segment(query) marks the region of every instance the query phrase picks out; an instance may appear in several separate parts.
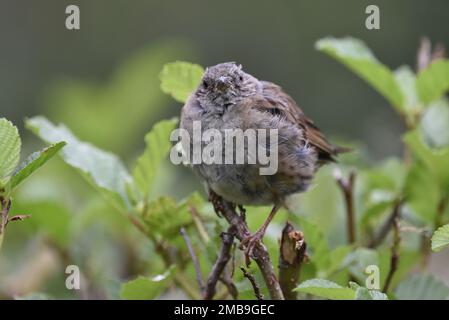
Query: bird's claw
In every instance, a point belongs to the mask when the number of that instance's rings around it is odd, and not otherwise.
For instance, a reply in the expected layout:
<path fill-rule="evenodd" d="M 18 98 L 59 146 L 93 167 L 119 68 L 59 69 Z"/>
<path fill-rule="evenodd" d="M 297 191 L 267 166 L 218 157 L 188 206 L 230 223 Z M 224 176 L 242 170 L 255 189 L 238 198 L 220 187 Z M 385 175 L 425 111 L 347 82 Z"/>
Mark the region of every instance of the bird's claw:
<path fill-rule="evenodd" d="M 254 250 L 255 250 L 257 246 L 262 245 L 263 232 L 259 231 L 257 231 L 257 232 L 253 234 L 248 236 L 241 241 L 240 247 L 244 252 L 246 265 L 249 266 L 250 264 L 250 258 L 254 257 Z"/>

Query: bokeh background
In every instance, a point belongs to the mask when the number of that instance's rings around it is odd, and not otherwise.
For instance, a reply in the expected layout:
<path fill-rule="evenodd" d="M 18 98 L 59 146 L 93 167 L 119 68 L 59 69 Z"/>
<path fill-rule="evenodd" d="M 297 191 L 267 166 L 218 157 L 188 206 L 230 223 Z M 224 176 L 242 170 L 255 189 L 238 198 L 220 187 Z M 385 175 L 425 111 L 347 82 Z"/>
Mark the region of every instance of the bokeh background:
<path fill-rule="evenodd" d="M 206 66 L 226 61 L 235 61 L 242 64 L 245 70 L 259 78 L 280 84 L 327 135 L 336 141 L 350 141 L 361 146 L 359 151 L 371 162 L 402 153 L 401 134 L 404 129 L 400 120 L 383 98 L 341 65 L 314 49 L 314 42 L 326 36 L 352 36 L 364 40 L 382 62 L 394 69 L 404 64 L 415 66 L 416 53 L 421 37 L 426 36 L 449 47 L 449 2 L 445 0 L 417 1 L 406 0 L 386 1 L 347 0 L 343 1 L 308 0 L 274 1 L 228 1 L 96 0 L 75 1 L 57 0 L 0 0 L 0 116 L 8 118 L 20 128 L 26 154 L 42 145 L 23 125 L 23 119 L 43 113 L 52 121 L 64 123 L 79 137 L 120 155 L 128 165 L 133 163 L 144 147 L 143 136 L 157 120 L 178 115 L 181 106 L 160 91 L 158 75 L 164 63 L 179 60 L 194 62 Z M 146 241 L 131 231 L 123 235 L 128 226 L 100 198 L 92 196 L 93 190 L 60 160 L 53 160 L 50 165 L 37 174 L 24 186 L 17 197 L 24 200 L 16 210 L 26 212 L 28 203 L 40 205 L 59 219 L 75 221 L 76 233 L 85 235 L 71 247 L 72 258 L 89 266 L 90 279 L 109 285 L 103 266 L 109 265 L 107 273 L 126 278 L 145 270 L 145 262 L 127 266 L 120 262 L 124 255 L 138 255 L 151 264 L 151 257 L 145 249 L 133 249 L 135 241 Z M 32 227 L 18 225 L 10 228 L 0 262 L 0 296 L 10 297 L 9 293 L 49 292 L 59 297 L 73 297 L 63 288 L 62 255 L 32 235 Z M 169 193 L 180 198 L 201 187 L 185 168 L 169 168 L 160 175 L 157 194 Z M 79 5 L 81 12 L 81 30 L 70 31 L 65 28 L 65 7 L 70 4 Z M 381 14 L 381 30 L 365 29 L 365 8 L 370 4 L 379 5 Z M 89 297 L 111 297 L 102 290 L 89 290 Z M 62 243 L 70 241 L 63 228 L 58 236 Z M 322 218 L 329 226 L 339 220 Z"/>

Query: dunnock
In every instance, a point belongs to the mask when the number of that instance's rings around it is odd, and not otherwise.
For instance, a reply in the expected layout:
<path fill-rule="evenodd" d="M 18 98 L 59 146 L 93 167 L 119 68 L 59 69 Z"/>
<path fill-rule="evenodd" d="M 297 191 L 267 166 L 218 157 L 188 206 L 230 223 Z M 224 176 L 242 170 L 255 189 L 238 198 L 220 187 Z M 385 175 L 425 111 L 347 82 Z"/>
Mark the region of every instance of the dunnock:
<path fill-rule="evenodd" d="M 229 62 L 207 68 L 200 84 L 196 90 L 189 98 L 182 110 L 180 127 L 193 136 L 193 122 L 198 121 L 201 125 L 202 130 L 215 129 L 224 133 L 226 129 L 255 129 L 278 129 L 278 171 L 272 175 L 260 175 L 260 163 L 252 164 L 192 164 L 193 169 L 206 183 L 210 193 L 214 193 L 228 201 L 238 205 L 263 205 L 272 204 L 273 208 L 265 222 L 257 232 L 242 241 L 246 255 L 252 256 L 254 247 L 260 243 L 267 228 L 279 207 L 283 205 L 287 196 L 307 190 L 317 169 L 323 164 L 334 160 L 334 156 L 344 149 L 331 145 L 310 119 L 306 117 L 295 101 L 278 86 L 270 82 L 262 81 L 243 71 L 241 65 Z M 269 149 L 269 142 L 264 146 Z M 202 145 L 208 145 L 203 140 Z M 194 150 L 192 144 L 189 150 Z"/>

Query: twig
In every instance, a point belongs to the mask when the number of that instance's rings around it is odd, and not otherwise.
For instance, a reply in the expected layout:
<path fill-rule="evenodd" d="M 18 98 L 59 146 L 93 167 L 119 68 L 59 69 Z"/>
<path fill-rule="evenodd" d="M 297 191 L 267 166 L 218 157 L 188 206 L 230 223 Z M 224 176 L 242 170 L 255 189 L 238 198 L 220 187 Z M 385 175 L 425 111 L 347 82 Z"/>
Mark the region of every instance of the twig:
<path fill-rule="evenodd" d="M 444 58 L 446 54 L 444 45 L 441 43 L 437 43 L 432 52 L 432 47 L 430 39 L 424 36 L 421 40 L 417 55 L 417 72 L 420 72 L 425 69 L 433 62 L 436 60 Z"/>
<path fill-rule="evenodd" d="M 231 277 L 226 275 L 222 275 L 219 280 L 226 286 L 227 291 L 232 297 L 235 301 L 238 297 L 238 290 Z"/>
<path fill-rule="evenodd" d="M 417 64 L 416 68 L 418 72 L 419 72 L 427 68 L 430 63 L 431 59 L 431 43 L 429 39 L 430 38 L 424 37 L 421 40 L 420 45 L 418 49 L 417 56 Z"/>
<path fill-rule="evenodd" d="M 402 202 L 401 200 L 400 200 L 396 202 L 396 203 L 390 216 L 380 228 L 378 232 L 373 237 L 370 242 L 369 241 L 368 247 L 373 249 L 377 247 L 381 244 L 388 234 L 390 230 L 394 225 L 395 221 L 395 219 L 400 217 L 400 214 Z"/>
<path fill-rule="evenodd" d="M 201 270 L 199 262 L 194 250 L 191 242 L 190 239 L 187 234 L 185 229 L 182 227 L 180 230 L 180 234 L 181 234 L 185 241 L 190 255 L 195 269 L 198 285 L 201 292 L 204 290 L 204 286 L 203 281 Z"/>
<path fill-rule="evenodd" d="M 234 240 L 235 234 L 235 226 L 230 226 L 226 232 L 221 233 L 222 245 L 217 259 L 207 280 L 203 296 L 204 300 L 208 300 L 212 299 L 215 294 L 216 290 L 216 285 L 220 277 L 226 266 L 231 257 L 231 251 Z M 227 284 L 225 279 L 224 285 Z"/>
<path fill-rule="evenodd" d="M 11 200 L 0 197 L 0 206 L 1 210 L 0 225 L 0 234 L 3 234 L 8 221 L 9 212 L 11 208 Z"/>
<path fill-rule="evenodd" d="M 354 215 L 354 201 L 353 197 L 355 177 L 356 175 L 354 171 L 351 171 L 348 178 L 346 179 L 342 176 L 340 171 L 336 171 L 334 175 L 336 180 L 342 191 L 344 196 L 346 208 L 347 220 L 347 227 L 348 241 L 350 245 L 356 241 L 355 218 Z"/>
<path fill-rule="evenodd" d="M 294 230 L 294 228 L 288 221 L 282 231 L 282 236 L 280 245 L 279 268 L 279 282 L 286 300 L 297 300 L 297 293 L 292 290 L 297 286 L 299 280 L 299 276 L 302 263 L 306 255 L 306 245 L 303 234 L 301 232 Z"/>
<path fill-rule="evenodd" d="M 390 286 L 394 275 L 398 267 L 399 259 L 399 248 L 401 239 L 400 236 L 400 229 L 399 216 L 394 219 L 393 229 L 394 233 L 393 234 L 393 243 L 391 247 L 391 252 L 390 269 L 388 274 L 383 288 L 383 292 L 386 294 Z"/>
<path fill-rule="evenodd" d="M 284 298 L 283 293 L 274 271 L 269 254 L 265 246 L 261 245 L 255 248 L 253 257 L 252 258 L 257 264 L 262 274 L 272 300 L 283 300 Z M 216 211 L 226 219 L 228 223 L 236 229 L 236 238 L 240 241 L 250 235 L 250 232 L 243 215 L 238 215 L 235 210 L 235 206 L 233 204 L 226 201 L 217 196 L 213 200 L 213 204 Z"/>
<path fill-rule="evenodd" d="M 242 270 L 244 277 L 246 277 L 250 282 L 253 288 L 254 293 L 256 298 L 259 300 L 263 300 L 263 296 L 260 291 L 260 289 L 253 275 L 247 272 L 247 271 L 244 267 L 240 267 L 241 271 Z"/>
<path fill-rule="evenodd" d="M 131 223 L 144 235 L 148 237 L 148 231 L 147 229 L 136 216 L 135 217 L 132 213 L 128 212 L 127 215 L 128 218 Z"/>
<path fill-rule="evenodd" d="M 8 218 L 7 221 L 6 225 L 5 226 L 9 223 L 15 221 L 24 221 L 24 220 L 29 218 L 32 216 L 29 214 L 23 214 L 21 215 L 16 215 Z"/>

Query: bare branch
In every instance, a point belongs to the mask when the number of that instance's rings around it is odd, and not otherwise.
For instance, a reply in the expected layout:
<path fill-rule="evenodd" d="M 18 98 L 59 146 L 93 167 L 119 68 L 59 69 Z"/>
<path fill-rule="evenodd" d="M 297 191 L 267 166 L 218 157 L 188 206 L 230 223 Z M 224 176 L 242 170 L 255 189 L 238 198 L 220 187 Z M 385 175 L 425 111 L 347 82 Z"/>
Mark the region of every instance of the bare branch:
<path fill-rule="evenodd" d="M 400 214 L 402 202 L 401 200 L 400 200 L 396 202 L 396 203 L 390 216 L 380 228 L 378 232 L 373 237 L 369 243 L 368 246 L 370 248 L 375 248 L 379 246 L 384 240 L 388 234 L 390 230 L 394 225 L 395 221 L 395 219 L 400 217 Z"/>
<path fill-rule="evenodd" d="M 428 37 L 423 37 L 421 40 L 417 55 L 417 71 L 419 72 L 427 68 L 430 63 L 431 59 L 431 43 Z"/>
<path fill-rule="evenodd" d="M 294 230 L 294 228 L 288 221 L 282 231 L 282 236 L 280 246 L 279 269 L 279 282 L 286 300 L 297 300 L 297 293 L 292 290 L 297 286 L 299 280 L 299 276 L 302 263 L 306 255 L 306 244 L 304 240 L 304 236 L 301 232 Z"/>
<path fill-rule="evenodd" d="M 231 257 L 232 246 L 234 242 L 235 232 L 235 226 L 230 226 L 226 232 L 221 233 L 222 245 L 217 259 L 207 280 L 206 285 L 203 296 L 204 300 L 208 300 L 212 299 L 215 294 L 216 290 L 216 285 L 222 274 L 227 264 Z M 228 286 L 227 279 L 224 279 L 223 283 Z"/>
<path fill-rule="evenodd" d="M 226 286 L 228 292 L 232 297 L 235 301 L 238 297 L 238 290 L 231 277 L 223 274 L 220 278 L 219 280 Z"/>
<path fill-rule="evenodd" d="M 276 300 L 283 300 L 284 296 L 281 288 L 274 271 L 268 251 L 263 245 L 260 245 L 255 248 L 253 257 L 252 258 L 257 264 L 263 276 L 265 282 L 270 294 L 271 299 Z M 233 204 L 226 201 L 215 195 L 212 201 L 215 210 L 225 218 L 229 224 L 235 228 L 236 232 L 236 237 L 240 242 L 245 238 L 250 235 L 250 232 L 243 215 L 238 215 Z"/>
<path fill-rule="evenodd" d="M 346 179 L 342 176 L 339 170 L 334 173 L 334 175 L 336 180 L 339 186 L 343 193 L 346 207 L 347 221 L 347 225 L 348 243 L 351 244 L 355 242 L 356 240 L 355 220 L 354 213 L 354 204 L 353 193 L 355 178 L 356 175 L 354 171 L 351 171 L 348 178 Z"/>
<path fill-rule="evenodd" d="M 198 285 L 201 292 L 203 292 L 204 288 L 203 280 L 199 263 L 199 261 L 196 255 L 193 247 L 189 237 L 188 236 L 185 229 L 181 227 L 180 232 L 180 233 L 184 239 L 184 242 L 185 240 L 190 255 L 195 269 Z"/>
<path fill-rule="evenodd" d="M 241 271 L 242 270 L 244 277 L 246 277 L 250 282 L 253 288 L 254 292 L 255 295 L 258 300 L 263 300 L 263 296 L 260 291 L 260 289 L 253 275 L 247 272 L 247 271 L 244 267 L 240 267 Z"/>
<path fill-rule="evenodd" d="M 399 250 L 401 238 L 400 237 L 400 228 L 399 217 L 394 218 L 393 232 L 394 230 L 393 237 L 393 243 L 391 247 L 391 252 L 390 269 L 388 274 L 383 288 L 383 292 L 386 294 L 390 286 L 394 275 L 398 267 L 399 259 Z"/>
<path fill-rule="evenodd" d="M 0 206 L 1 210 L 0 225 L 0 234 L 3 234 L 8 221 L 9 212 L 11 208 L 11 200 L 0 197 Z"/>
<path fill-rule="evenodd" d="M 446 53 L 444 45 L 441 43 L 437 43 L 434 48 L 432 52 L 432 45 L 430 39 L 426 37 L 423 37 L 420 44 L 417 55 L 417 72 L 420 72 L 428 67 L 433 62 L 437 60 L 442 59 L 446 57 Z"/>

